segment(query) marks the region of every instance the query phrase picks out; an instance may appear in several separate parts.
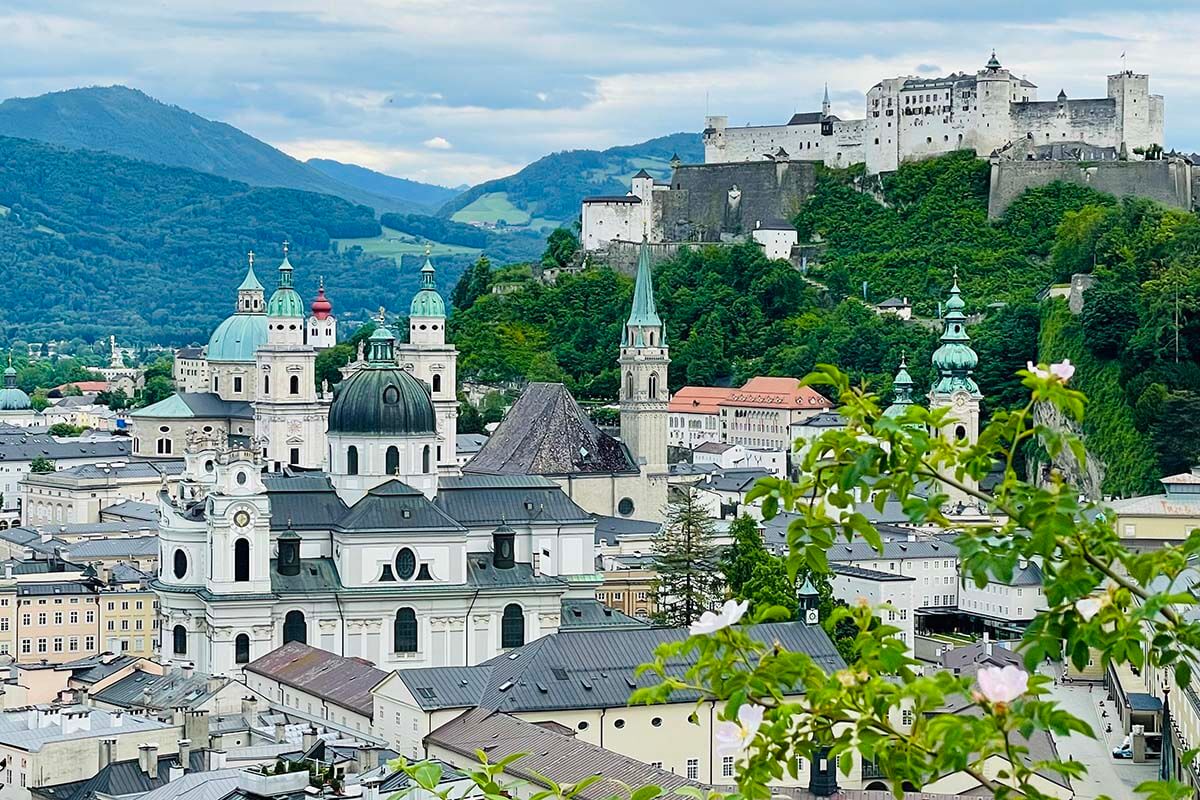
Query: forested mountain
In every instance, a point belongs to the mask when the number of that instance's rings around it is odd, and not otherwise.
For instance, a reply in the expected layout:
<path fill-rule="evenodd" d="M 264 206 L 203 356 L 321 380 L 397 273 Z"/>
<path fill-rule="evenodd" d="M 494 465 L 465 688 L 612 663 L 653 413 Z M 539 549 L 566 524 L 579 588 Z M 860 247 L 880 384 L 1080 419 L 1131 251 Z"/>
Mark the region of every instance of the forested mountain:
<path fill-rule="evenodd" d="M 283 187 L 335 195 L 382 211 L 431 212 L 424 204 L 371 192 L 343 182 L 310 165 L 301 162 L 230 125 L 206 119 L 182 108 L 164 104 L 137 90 L 121 86 L 73 89 L 29 98 L 12 98 L 0 103 L 0 136 L 30 139 L 71 148 L 87 148 L 166 165 L 184 167 L 260 186 Z"/>
<path fill-rule="evenodd" d="M 332 196 L 288 189 L 256 187 L 201 172 L 132 160 L 91 150 L 70 150 L 30 141 L 0 137 L 0 278 L 6 290 L 0 340 L 81 337 L 88 340 L 115 333 L 124 341 L 176 344 L 206 340 L 213 327 L 234 309 L 235 289 L 244 274 L 247 249 L 258 252 L 258 275 L 265 285 L 273 287 L 283 239 L 290 240 L 297 287 L 305 298 L 314 295 L 318 276 L 323 275 L 339 318 L 361 320 L 381 306 L 403 313 L 419 283 L 418 264 L 406 264 L 402 273 L 392 259 L 371 257 L 358 248 L 339 249 L 333 239 L 377 236 L 381 229 L 371 210 Z M 438 278 L 447 290 L 456 277 L 452 270 L 440 269 Z"/>
<path fill-rule="evenodd" d="M 492 203 L 498 214 L 504 214 L 503 204 L 530 217 L 569 223 L 578 217 L 582 198 L 589 195 L 608 194 L 626 194 L 629 190 L 629 179 L 643 167 L 662 180 L 670 175 L 669 159 L 676 154 L 687 164 L 703 161 L 703 148 L 700 133 L 677 133 L 636 144 L 610 148 L 602 151 L 590 150 L 564 151 L 545 156 L 513 175 L 479 184 L 453 199 L 442 208 L 440 214 L 466 221 L 492 221 L 486 213 L 471 213 L 487 204 L 490 198 L 502 198 L 507 203 Z"/>
<path fill-rule="evenodd" d="M 337 181 L 375 195 L 422 207 L 425 213 L 432 213 L 462 192 L 461 188 L 452 188 L 395 177 L 353 164 L 346 164 L 332 159 L 310 158 L 305 163 Z"/>
<path fill-rule="evenodd" d="M 932 380 L 930 357 L 940 333 L 931 321 L 907 323 L 879 314 L 861 300 L 864 280 L 871 304 L 897 294 L 911 297 L 920 316 L 934 317 L 947 295 L 956 266 L 969 312 L 983 317 L 969 329 L 980 363 L 974 374 L 983 393 L 985 413 L 1022 402 L 1026 396 L 1014 375 L 1030 361 L 1070 358 L 1081 367 L 1071 384 L 1091 397 L 1083 427 L 1090 448 L 1106 462 L 1105 491 L 1123 494 L 1154 489 L 1158 476 L 1181 471 L 1200 459 L 1200 232 L 1197 216 L 1136 199 L 1119 202 L 1084 187 L 1056 184 L 1026 192 L 999 221 L 986 219 L 988 164 L 964 153 L 906 165 L 883 181 L 884 204 L 854 188 L 859 171 L 822 170 L 816 190 L 795 221 L 802 235 L 824 242 L 821 263 L 810 274 L 826 288 L 806 282 L 788 263 L 767 261 L 757 246 L 711 247 L 683 253 L 654 267 L 656 295 L 671 345 L 670 385 L 737 383 L 754 374 L 803 376 L 818 363 L 834 363 L 887 397 L 902 352 L 921 396 Z M 459 282 L 451 325 L 463 376 L 494 380 L 564 380 L 579 396 L 611 402 L 617 395 L 616 359 L 621 325 L 628 312 L 632 282 L 604 268 L 560 277 L 555 287 L 532 284 L 517 294 L 491 294 L 492 272 L 475 268 Z M 1087 294 L 1083 314 L 1073 317 L 1061 300 L 1038 301 L 1040 290 L 1073 274 L 1094 270 L 1100 283 Z M 1173 322 L 1177 296 L 1181 322 Z"/>

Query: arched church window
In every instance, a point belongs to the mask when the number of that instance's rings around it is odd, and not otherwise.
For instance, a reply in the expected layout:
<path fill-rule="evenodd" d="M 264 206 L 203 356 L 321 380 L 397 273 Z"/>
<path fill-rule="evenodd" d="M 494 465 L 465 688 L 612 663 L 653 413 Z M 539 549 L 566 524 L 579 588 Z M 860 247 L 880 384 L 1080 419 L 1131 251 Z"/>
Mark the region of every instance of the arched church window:
<path fill-rule="evenodd" d="M 174 554 L 173 559 L 173 573 L 176 579 L 181 579 L 186 575 L 188 563 L 187 556 L 183 549 L 177 549 Z"/>
<path fill-rule="evenodd" d="M 435 373 L 432 378 L 432 391 L 436 393 L 441 391 L 441 375 Z"/>
<path fill-rule="evenodd" d="M 399 402 L 400 395 L 397 387 L 390 385 L 385 388 L 383 395 L 383 402 L 386 404 L 395 404 Z"/>
<path fill-rule="evenodd" d="M 633 377 L 632 372 L 627 373 L 626 380 L 626 396 L 632 399 L 634 391 L 634 381 Z"/>
<path fill-rule="evenodd" d="M 294 610 L 286 613 L 283 629 L 283 643 L 285 644 L 293 641 L 297 641 L 301 643 L 307 643 L 307 629 L 305 617 L 302 611 Z"/>
<path fill-rule="evenodd" d="M 652 373 L 649 378 L 648 389 L 648 394 L 650 399 L 657 399 L 658 377 L 656 373 Z"/>
<path fill-rule="evenodd" d="M 400 466 L 399 451 L 396 446 L 389 446 L 385 455 L 385 474 L 390 475 L 398 474 Z"/>
<path fill-rule="evenodd" d="M 250 544 L 248 540 L 244 538 L 240 538 L 235 542 L 234 551 L 234 578 L 235 582 L 246 582 L 250 580 Z"/>
<path fill-rule="evenodd" d="M 430 459 L 431 454 L 429 445 L 425 445 L 422 454 L 422 472 L 426 474 L 430 473 L 431 470 Z"/>
<path fill-rule="evenodd" d="M 357 446 L 350 445 L 347 450 L 347 475 L 357 475 L 359 472 L 359 460 Z"/>
<path fill-rule="evenodd" d="M 173 654 L 178 655 L 187 655 L 187 632 L 185 627 L 181 625 L 176 625 L 173 630 Z"/>
<path fill-rule="evenodd" d="M 250 641 L 248 635 L 243 633 L 238 635 L 235 639 L 235 663 L 240 664 L 248 663 L 250 659 Z"/>
<path fill-rule="evenodd" d="M 300 392 L 300 386 L 299 377 L 295 375 L 289 377 L 289 393 L 292 395 L 298 395 Z"/>
<path fill-rule="evenodd" d="M 957 425 L 955 431 L 955 435 L 956 439 L 961 441 L 966 438 L 966 428 L 962 425 Z"/>
<path fill-rule="evenodd" d="M 415 612 L 412 608 L 402 608 L 397 611 L 394 626 L 394 651 L 398 653 L 415 653 L 418 649 L 418 630 Z"/>
<path fill-rule="evenodd" d="M 509 604 L 503 611 L 501 626 L 501 647 L 505 649 L 520 647 L 525 644 L 525 622 L 522 608 L 516 604 Z"/>
<path fill-rule="evenodd" d="M 263 378 L 263 394 L 269 394 L 270 388 L 270 379 L 269 374 L 264 373 Z"/>

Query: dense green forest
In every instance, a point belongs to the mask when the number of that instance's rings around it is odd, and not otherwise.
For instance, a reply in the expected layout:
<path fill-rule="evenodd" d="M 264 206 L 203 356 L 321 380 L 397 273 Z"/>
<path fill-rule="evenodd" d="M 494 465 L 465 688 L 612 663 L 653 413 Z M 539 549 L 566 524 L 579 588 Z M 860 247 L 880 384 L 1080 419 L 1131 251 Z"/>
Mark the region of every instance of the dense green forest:
<path fill-rule="evenodd" d="M 0 137 L 0 276 L 7 289 L 0 340 L 95 339 L 116 331 L 123 341 L 175 344 L 206 341 L 214 326 L 234 309 L 236 287 L 245 272 L 246 250 L 258 252 L 257 271 L 264 284 L 271 288 L 285 238 L 290 241 L 297 286 L 304 297 L 314 295 L 318 276 L 323 275 L 338 315 L 348 321 L 363 319 L 381 306 L 402 312 L 420 283 L 417 269 L 398 270 L 393 259 L 373 257 L 354 247 L 339 253 L 331 239 L 376 236 L 381 228 L 371 209 L 332 196 L 286 189 L 256 187 L 191 170 L 168 167 L 87 150 L 70 151 L 41 143 Z M 437 275 L 448 290 L 457 276 L 450 268 Z"/>
<path fill-rule="evenodd" d="M 861 172 L 822 170 L 814 195 L 795 219 L 798 229 L 824 249 L 808 281 L 786 263 L 768 261 L 756 245 L 710 246 L 682 252 L 654 268 L 658 307 L 666 322 L 672 358 L 670 385 L 738 383 L 755 374 L 801 376 L 823 361 L 837 364 L 885 395 L 902 352 L 921 393 L 932 378 L 929 359 L 939 332 L 935 317 L 957 269 L 973 323 L 969 329 L 981 362 L 975 373 L 988 411 L 1022 402 L 1024 393 L 1013 374 L 1031 361 L 1069 357 L 1081 365 L 1075 384 L 1093 397 L 1083 428 L 1094 451 L 1109 463 L 1104 489 L 1117 494 L 1152 489 L 1158 476 L 1185 469 L 1200 457 L 1200 224 L 1195 215 L 1139 200 L 1118 201 L 1083 187 L 1055 184 L 1026 192 L 997 222 L 986 219 L 988 164 L 964 153 L 902 166 L 871 193 L 860 191 Z M 509 295 L 489 292 L 500 276 L 484 261 L 462 276 L 453 296 L 457 309 L 450 323 L 464 376 L 489 381 L 562 380 L 582 398 L 610 401 L 617 395 L 616 361 L 620 327 L 628 311 L 633 282 L 603 267 L 560 279 L 554 287 L 531 282 Z M 1088 271 L 1098 278 L 1079 317 L 1068 313 L 1061 300 L 1039 302 L 1042 290 Z M 909 323 L 877 314 L 861 300 L 864 280 L 871 304 L 894 295 L 909 296 L 922 318 Z"/>
<path fill-rule="evenodd" d="M 626 194 L 629 190 L 628 177 L 644 167 L 661 179 L 667 176 L 669 159 L 676 154 L 687 164 L 703 161 L 703 148 L 700 135 L 695 133 L 678 133 L 631 145 L 614 147 L 603 151 L 575 150 L 550 154 L 532 163 L 513 175 L 479 184 L 455 198 L 442 208 L 439 215 L 448 217 L 489 193 L 506 193 L 509 203 L 533 216 L 568 221 L 578 218 L 582 198 L 589 195 Z"/>

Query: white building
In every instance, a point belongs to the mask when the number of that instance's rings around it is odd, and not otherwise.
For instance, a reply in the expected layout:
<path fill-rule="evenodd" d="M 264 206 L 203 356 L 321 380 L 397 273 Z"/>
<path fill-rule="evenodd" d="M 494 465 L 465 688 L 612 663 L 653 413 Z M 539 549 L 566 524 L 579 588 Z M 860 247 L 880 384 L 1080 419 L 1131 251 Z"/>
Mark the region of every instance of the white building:
<path fill-rule="evenodd" d="M 785 221 L 769 221 L 764 223 L 760 222 L 751 234 L 752 239 L 763 246 L 765 256 L 770 259 L 789 259 L 793 246 L 798 243 L 798 233 L 794 226 Z"/>
<path fill-rule="evenodd" d="M 830 564 L 913 578 L 914 609 L 953 609 L 959 606 L 959 566 L 957 549 L 953 544 L 933 537 L 883 524 L 877 526 L 883 539 L 883 552 L 875 550 L 867 541 L 857 540 L 850 542 L 838 541 L 830 549 L 827 556 Z"/>
<path fill-rule="evenodd" d="M 917 581 L 912 577 L 897 573 L 885 572 L 847 564 L 834 564 L 831 585 L 835 597 L 853 605 L 862 598 L 873 607 L 888 606 L 876 610 L 876 615 L 886 624 L 900 629 L 898 636 L 906 645 L 911 655 L 915 641 L 914 625 L 917 607 Z"/>
<path fill-rule="evenodd" d="M 730 469 L 757 469 L 764 470 L 780 478 L 785 477 L 787 465 L 787 455 L 785 451 L 747 448 L 742 445 L 716 442 L 706 442 L 693 449 L 693 461 L 694 465 L 711 464 L 723 470 Z"/>
<path fill-rule="evenodd" d="M 749 449 L 790 451 L 795 437 L 795 427 L 831 409 L 833 404 L 809 386 L 802 386 L 798 378 L 756 376 L 738 388 L 684 386 L 673 396 L 668 407 L 669 419 L 668 441 L 674 446 L 692 449 L 707 441 L 742 445 Z"/>
<path fill-rule="evenodd" d="M 1035 562 L 1022 561 L 1016 567 L 1010 581 L 1004 581 L 994 575 L 983 588 L 978 587 L 970 576 L 963 575 L 958 604 L 959 610 L 991 621 L 998 626 L 1006 626 L 1015 623 L 1023 624 L 1032 621 L 1038 612 L 1047 609 L 1041 569 Z"/>
<path fill-rule="evenodd" d="M 781 148 L 798 160 L 815 160 L 836 168 L 864 162 L 869 174 L 896 170 L 902 162 L 968 149 L 985 158 L 1013 141 L 1028 140 L 1040 145 L 1067 142 L 1109 148 L 1133 158 L 1135 149 L 1164 144 L 1164 97 L 1149 93 L 1149 75 L 1123 71 L 1108 76 L 1105 98 L 1070 100 L 1061 91 L 1054 101 L 1038 101 L 1036 85 L 1002 67 L 994 53 L 985 67 L 973 73 L 957 72 L 937 79 L 906 76 L 883 79 L 867 91 L 864 118 L 844 120 L 832 114 L 827 91 L 821 112 L 797 113 L 784 125 L 730 127 L 727 116 L 707 116 L 704 133 L 705 163 L 757 161 Z"/>

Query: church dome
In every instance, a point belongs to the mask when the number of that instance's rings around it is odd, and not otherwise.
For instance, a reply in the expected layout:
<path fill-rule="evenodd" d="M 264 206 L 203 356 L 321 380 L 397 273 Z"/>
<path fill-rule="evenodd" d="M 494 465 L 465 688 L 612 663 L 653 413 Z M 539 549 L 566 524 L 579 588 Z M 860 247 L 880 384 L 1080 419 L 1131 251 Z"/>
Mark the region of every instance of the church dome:
<path fill-rule="evenodd" d="M 371 335 L 369 360 L 366 366 L 337 385 L 329 414 L 328 432 L 382 436 L 430 436 L 436 434 L 436 420 L 430 392 L 422 382 L 395 364 L 392 354 L 393 336 L 387 328 L 381 327 Z"/>
<path fill-rule="evenodd" d="M 268 326 L 266 315 L 258 314 L 245 314 L 239 313 L 230 316 L 219 325 L 210 338 L 207 349 L 207 360 L 219 362 L 254 362 L 256 350 L 267 342 Z"/>
<path fill-rule="evenodd" d="M 0 390 L 0 411 L 27 410 L 31 408 L 31 401 L 29 395 L 15 386 L 17 371 L 10 365 L 4 372 L 4 388 Z"/>
<path fill-rule="evenodd" d="M 311 315 L 318 320 L 322 320 L 327 318 L 331 315 L 333 308 L 331 301 L 326 296 L 322 277 L 319 284 L 318 294 L 310 306 Z"/>
<path fill-rule="evenodd" d="M 427 253 L 426 260 L 421 270 L 422 287 L 415 295 L 410 305 L 410 317 L 445 317 L 445 303 L 436 289 L 434 278 L 435 272 Z"/>
<path fill-rule="evenodd" d="M 271 297 L 267 309 L 267 315 L 271 317 L 286 317 L 299 318 L 303 317 L 303 303 L 299 295 L 293 287 L 293 269 L 285 253 L 284 258 L 278 269 L 279 277 L 278 287 Z"/>

